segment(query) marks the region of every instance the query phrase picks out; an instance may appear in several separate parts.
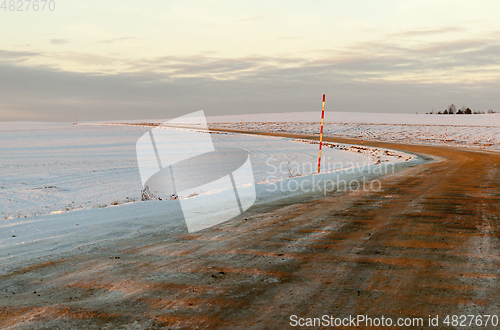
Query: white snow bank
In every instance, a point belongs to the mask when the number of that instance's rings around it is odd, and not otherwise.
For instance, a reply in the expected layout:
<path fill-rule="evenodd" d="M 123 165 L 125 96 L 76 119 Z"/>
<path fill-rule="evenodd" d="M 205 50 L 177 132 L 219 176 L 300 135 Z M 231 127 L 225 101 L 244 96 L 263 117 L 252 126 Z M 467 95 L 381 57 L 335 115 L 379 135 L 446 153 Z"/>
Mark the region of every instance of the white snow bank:
<path fill-rule="evenodd" d="M 500 150 L 500 114 L 462 115 L 388 114 L 364 113 L 325 112 L 324 136 L 352 138 L 418 144 L 442 145 Z M 318 134 L 320 127 L 320 113 L 303 112 L 305 113 L 289 113 L 236 116 L 207 117 L 212 128 L 233 129 L 252 131 L 263 131 L 304 134 Z"/>
<path fill-rule="evenodd" d="M 136 162 L 135 145 L 137 139 L 150 127 L 126 126 L 47 124 L 19 123 L 15 125 L 0 122 L 0 139 L 3 143 L 0 147 L 0 219 L 13 219 L 45 214 L 64 212 L 75 209 L 99 208 L 139 200 L 142 187 Z M 265 181 L 269 167 L 266 163 L 267 159 L 278 164 L 300 160 L 301 163 L 316 166 L 317 146 L 294 142 L 283 138 L 269 138 L 249 135 L 213 134 L 214 143 L 219 147 L 226 148 L 238 147 L 246 150 L 250 153 L 256 182 Z M 401 161 L 399 157 L 385 158 L 370 151 L 352 153 L 345 150 L 327 148 L 323 157 L 324 162 L 334 162 L 342 164 L 343 168 L 370 165 L 382 161 Z M 281 173 L 282 178 L 290 173 Z M 304 175 L 310 173 L 294 173 Z"/>
<path fill-rule="evenodd" d="M 325 114 L 325 123 L 356 123 L 365 124 L 404 125 L 447 125 L 470 126 L 500 126 L 500 114 L 462 115 L 439 115 L 388 113 L 339 112 L 335 111 L 330 111 L 326 105 Z M 306 112 L 272 113 L 218 116 L 207 116 L 207 122 L 212 123 L 224 123 L 259 122 L 304 123 L 321 122 L 321 107 L 318 111 Z"/>
<path fill-rule="evenodd" d="M 0 123 L 0 228 L 0 248 L 1 272 L 6 272 L 41 257 L 56 256 L 64 252 L 86 249 L 133 235 L 162 230 L 186 230 L 178 200 L 171 201 L 126 203 L 140 198 L 142 186 L 136 161 L 135 142 L 150 127 L 109 125 L 81 125 L 25 123 Z M 315 193 L 323 193 L 323 189 L 331 190 L 339 180 L 348 180 L 382 174 L 388 164 L 415 162 L 414 155 L 380 149 L 326 143 L 323 150 L 322 173 L 316 176 L 318 145 L 310 142 L 282 138 L 224 133 L 217 133 L 212 136 L 216 148 L 242 148 L 249 152 L 256 184 L 257 204 L 293 195 L 298 195 L 315 189 Z M 201 208 L 198 213 L 203 217 L 213 216 Z M 194 205 L 198 196 L 192 196 Z"/>

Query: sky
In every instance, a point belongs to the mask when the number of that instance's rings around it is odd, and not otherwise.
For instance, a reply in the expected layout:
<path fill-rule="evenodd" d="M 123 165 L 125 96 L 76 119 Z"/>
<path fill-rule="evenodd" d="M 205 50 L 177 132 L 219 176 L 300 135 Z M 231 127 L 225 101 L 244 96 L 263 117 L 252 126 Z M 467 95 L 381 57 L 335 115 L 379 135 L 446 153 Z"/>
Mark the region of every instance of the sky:
<path fill-rule="evenodd" d="M 76 116 L 83 121 L 170 118 L 201 110 L 208 115 L 308 111 L 320 111 L 323 92 L 327 94 L 326 111 L 420 113 L 443 110 L 450 104 L 465 105 L 475 110 L 500 109 L 500 18 L 500 2 L 496 0 L 463 1 L 459 0 L 380 0 L 322 1 L 318 0 L 234 1 L 219 0 L 205 1 L 60 0 L 40 1 L 38 11 L 34 11 L 33 3 L 23 0 L 10 7 L 7 0 L 0 9 L 0 121 L 34 120 L 39 121 L 74 121 Z"/>

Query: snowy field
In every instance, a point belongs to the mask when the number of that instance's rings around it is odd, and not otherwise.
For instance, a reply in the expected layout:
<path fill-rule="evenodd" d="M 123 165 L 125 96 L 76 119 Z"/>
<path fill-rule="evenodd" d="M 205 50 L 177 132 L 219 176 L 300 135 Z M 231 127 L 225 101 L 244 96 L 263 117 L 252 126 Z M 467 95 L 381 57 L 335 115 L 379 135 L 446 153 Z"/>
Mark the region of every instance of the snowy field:
<path fill-rule="evenodd" d="M 25 123 L 0 123 L 0 228 L 0 272 L 5 272 L 21 266 L 29 260 L 88 249 L 100 244 L 140 233 L 162 230 L 185 230 L 178 200 L 140 202 L 142 186 L 136 161 L 135 146 L 137 139 L 151 127 L 122 125 L 76 125 L 52 123 Z M 241 148 L 249 152 L 256 183 L 257 204 L 288 196 L 300 194 L 300 190 L 289 189 L 289 182 L 304 183 L 316 172 L 318 145 L 310 142 L 281 138 L 219 133 L 211 135 L 216 148 Z M 318 178 L 353 178 L 372 173 L 388 164 L 417 162 L 414 155 L 373 148 L 363 148 L 348 145 L 326 144 L 323 153 L 323 169 Z"/>
<path fill-rule="evenodd" d="M 360 113 L 330 112 L 326 111 L 324 132 L 326 136 L 353 138 L 363 138 L 369 140 L 374 140 L 415 144 L 444 145 L 451 146 L 500 150 L 500 114 L 462 115 L 391 114 L 385 113 Z M 206 118 L 213 128 L 221 128 L 266 131 L 275 132 L 283 132 L 307 134 L 315 134 L 319 131 L 320 111 L 316 112 L 305 112 L 228 116 L 215 116 Z"/>

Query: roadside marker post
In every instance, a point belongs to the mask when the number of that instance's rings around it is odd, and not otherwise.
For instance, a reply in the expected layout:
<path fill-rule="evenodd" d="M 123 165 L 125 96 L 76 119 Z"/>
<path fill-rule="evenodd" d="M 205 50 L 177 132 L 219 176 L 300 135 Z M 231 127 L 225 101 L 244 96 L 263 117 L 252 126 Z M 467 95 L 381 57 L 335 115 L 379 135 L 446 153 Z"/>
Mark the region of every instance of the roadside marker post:
<path fill-rule="evenodd" d="M 447 145 L 446 144 L 447 134 L 447 128 L 445 131 L 445 134 L 443 146 Z"/>
<path fill-rule="evenodd" d="M 321 161 L 322 142 L 323 134 L 324 117 L 325 101 L 325 94 L 323 94 L 322 114 L 321 120 L 320 139 L 319 146 L 319 150 L 318 169 L 318 174 L 320 173 Z"/>

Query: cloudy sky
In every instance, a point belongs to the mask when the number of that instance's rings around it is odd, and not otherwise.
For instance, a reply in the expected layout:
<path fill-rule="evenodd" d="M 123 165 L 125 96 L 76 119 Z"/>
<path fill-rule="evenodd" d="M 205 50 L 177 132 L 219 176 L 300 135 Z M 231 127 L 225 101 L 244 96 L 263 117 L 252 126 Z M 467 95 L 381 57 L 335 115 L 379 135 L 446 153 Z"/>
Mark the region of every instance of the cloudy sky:
<path fill-rule="evenodd" d="M 468 106 L 476 110 L 500 109 L 500 2 L 496 0 L 383 0 L 233 1 L 73 0 L 52 0 L 51 8 L 25 11 L 29 3 L 25 0 L 19 11 L 0 8 L 0 121 L 17 120 L 72 121 L 77 114 L 80 120 L 111 120 L 167 118 L 203 109 L 209 115 L 294 111 L 313 111 L 321 108 L 321 94 L 327 93 L 327 111 L 424 113 L 433 109 L 442 110 L 451 103 Z"/>

